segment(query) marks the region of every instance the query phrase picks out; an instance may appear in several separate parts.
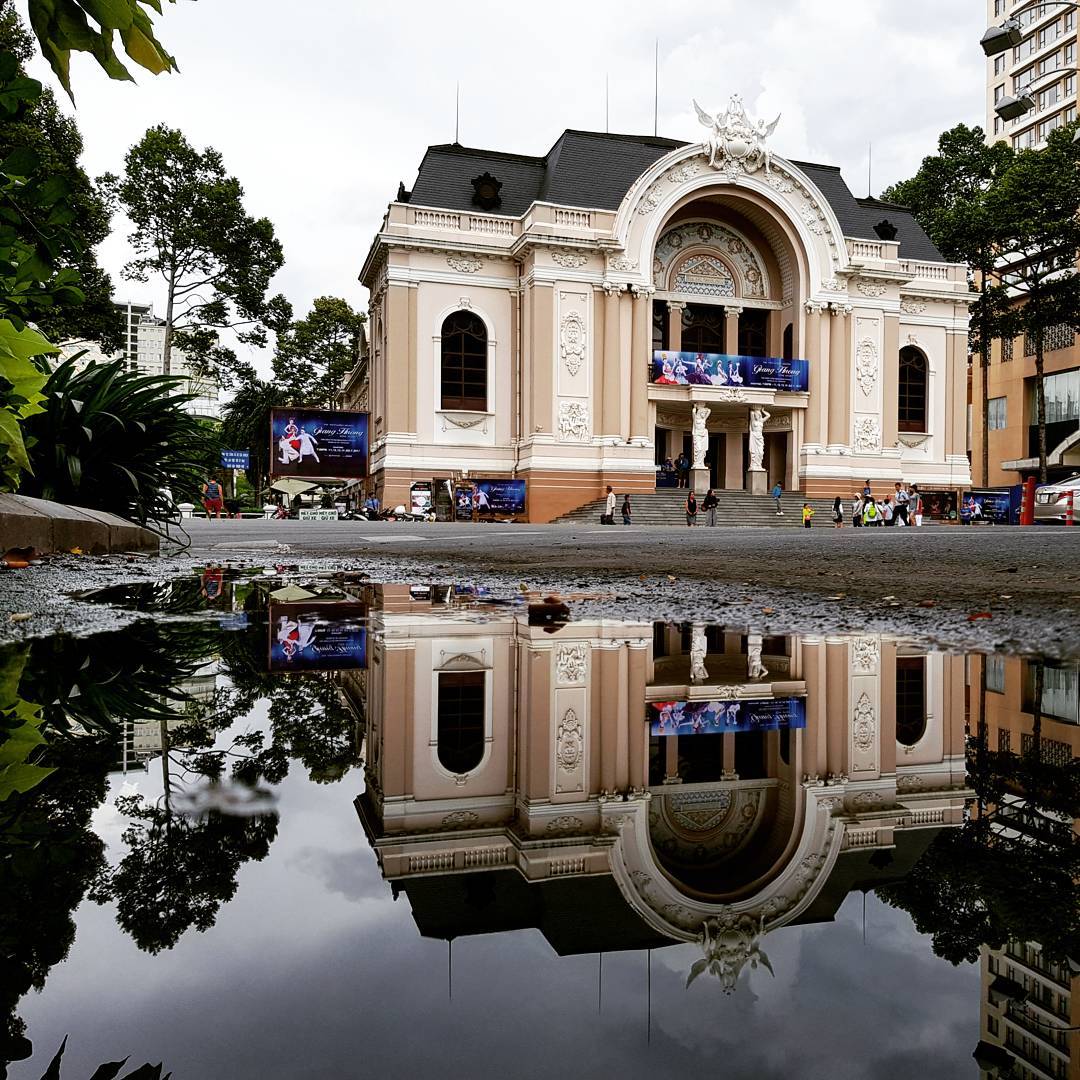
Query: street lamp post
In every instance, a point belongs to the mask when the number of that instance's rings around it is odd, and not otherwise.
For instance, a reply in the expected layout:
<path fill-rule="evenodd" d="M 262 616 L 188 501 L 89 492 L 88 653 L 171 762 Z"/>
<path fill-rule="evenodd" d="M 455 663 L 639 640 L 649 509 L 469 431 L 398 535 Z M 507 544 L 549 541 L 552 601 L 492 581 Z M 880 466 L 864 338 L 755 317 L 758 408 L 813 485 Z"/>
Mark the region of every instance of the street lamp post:
<path fill-rule="evenodd" d="M 1064 6 L 1075 10 L 1080 8 L 1080 4 L 1066 0 L 1031 0 L 999 25 L 989 27 L 981 37 L 980 44 L 987 57 L 994 57 L 1020 44 L 1024 36 L 1024 29 L 1018 16 L 1030 7 L 1037 6 Z"/>

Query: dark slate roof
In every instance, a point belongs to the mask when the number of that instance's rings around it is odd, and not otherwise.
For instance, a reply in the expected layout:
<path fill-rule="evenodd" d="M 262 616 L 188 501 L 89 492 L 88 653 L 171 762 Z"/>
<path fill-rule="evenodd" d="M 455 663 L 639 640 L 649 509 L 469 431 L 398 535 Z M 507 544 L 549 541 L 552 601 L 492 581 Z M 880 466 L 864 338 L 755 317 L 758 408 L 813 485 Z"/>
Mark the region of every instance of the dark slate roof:
<path fill-rule="evenodd" d="M 537 200 L 561 205 L 616 210 L 632 184 L 653 162 L 686 143 L 664 138 L 566 130 L 542 158 L 465 147 L 455 143 L 429 146 L 408 199 L 413 204 L 474 212 L 472 178 L 488 171 L 502 182 L 501 204 L 493 213 L 518 216 Z M 907 209 L 872 199 L 857 199 L 844 182 L 838 167 L 798 161 L 792 161 L 819 189 L 835 212 L 845 236 L 863 239 L 876 239 L 873 226 L 886 217 L 897 227 L 900 257 L 928 261 L 945 261 Z"/>

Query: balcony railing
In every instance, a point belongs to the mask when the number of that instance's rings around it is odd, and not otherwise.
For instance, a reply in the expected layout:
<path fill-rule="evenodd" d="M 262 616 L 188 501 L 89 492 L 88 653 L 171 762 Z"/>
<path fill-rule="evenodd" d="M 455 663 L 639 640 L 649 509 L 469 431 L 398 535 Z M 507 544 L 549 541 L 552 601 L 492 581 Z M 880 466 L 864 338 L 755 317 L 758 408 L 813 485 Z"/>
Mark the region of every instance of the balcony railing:
<path fill-rule="evenodd" d="M 659 350 L 653 352 L 650 367 L 650 382 L 655 385 L 768 389 L 782 391 L 807 392 L 809 382 L 809 364 L 807 360 Z"/>

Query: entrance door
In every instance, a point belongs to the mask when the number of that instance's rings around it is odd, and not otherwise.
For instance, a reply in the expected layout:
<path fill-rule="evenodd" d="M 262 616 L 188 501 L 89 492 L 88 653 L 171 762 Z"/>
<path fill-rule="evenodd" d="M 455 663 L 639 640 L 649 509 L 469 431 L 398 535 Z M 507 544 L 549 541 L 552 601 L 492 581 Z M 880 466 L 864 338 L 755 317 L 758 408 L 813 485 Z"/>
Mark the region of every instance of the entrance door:
<path fill-rule="evenodd" d="M 726 470 L 725 447 L 725 438 L 723 433 L 709 433 L 708 462 L 710 473 L 710 485 L 717 490 L 723 487 Z"/>

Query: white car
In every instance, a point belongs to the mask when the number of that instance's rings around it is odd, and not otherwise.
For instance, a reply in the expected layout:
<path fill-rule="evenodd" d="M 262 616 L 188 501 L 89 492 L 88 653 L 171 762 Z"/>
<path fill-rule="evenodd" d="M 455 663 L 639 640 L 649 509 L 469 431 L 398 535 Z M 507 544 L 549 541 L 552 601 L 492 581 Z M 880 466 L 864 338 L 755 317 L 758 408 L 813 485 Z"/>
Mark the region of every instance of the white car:
<path fill-rule="evenodd" d="M 1043 485 L 1036 489 L 1034 512 L 1034 520 L 1036 524 L 1064 524 L 1068 506 L 1068 496 L 1071 491 L 1073 495 L 1075 521 L 1080 522 L 1080 473 L 1059 482 Z"/>

